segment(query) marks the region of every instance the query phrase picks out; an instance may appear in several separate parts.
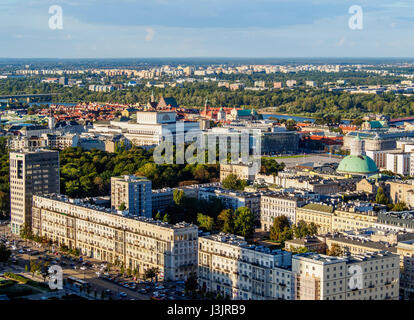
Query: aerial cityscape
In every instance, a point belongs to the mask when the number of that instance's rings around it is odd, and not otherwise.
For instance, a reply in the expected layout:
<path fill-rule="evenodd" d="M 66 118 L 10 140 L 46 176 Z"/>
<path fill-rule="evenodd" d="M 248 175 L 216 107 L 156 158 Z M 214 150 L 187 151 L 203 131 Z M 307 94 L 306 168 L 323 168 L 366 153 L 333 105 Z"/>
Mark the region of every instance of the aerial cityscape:
<path fill-rule="evenodd" d="M 414 300 L 414 58 L 404 57 L 412 44 L 402 45 L 400 55 L 393 50 L 402 36 L 395 28 L 395 42 L 374 47 L 366 43 L 359 54 L 342 42 L 343 54 L 327 50 L 327 57 L 323 59 L 324 42 L 319 43 L 320 51 L 279 54 L 272 49 L 256 55 L 253 46 L 240 55 L 229 49 L 234 36 L 234 48 L 238 50 L 241 40 L 229 29 L 241 27 L 232 19 L 221 21 L 229 9 L 225 3 L 215 14 L 202 5 L 189 4 L 188 21 L 147 27 L 157 7 L 149 0 L 142 26 L 110 20 L 106 12 L 131 9 L 140 1 L 121 1 L 118 7 L 106 3 L 99 5 L 90 25 L 104 22 L 109 44 L 115 30 L 146 27 L 145 43 L 169 34 L 165 28 L 200 29 L 200 53 L 191 49 L 185 55 L 168 39 L 156 54 L 152 43 L 140 53 L 125 45 L 125 54 L 110 48 L 85 49 L 89 40 L 94 47 L 103 39 L 94 41 L 95 33 L 72 33 L 73 51 L 67 43 L 59 56 L 42 40 L 19 55 L 14 41 L 1 34 L 6 47 L 0 60 L 0 300 L 8 302 L 40 300 L 79 301 L 95 300 L 113 302 L 129 300 L 171 301 L 167 314 L 199 317 L 206 311 L 190 305 L 196 301 L 212 302 L 211 316 L 244 315 L 249 305 L 237 304 L 220 307 L 233 301 L 267 300 Z M 84 19 L 78 10 L 89 10 L 90 1 L 80 4 L 47 1 L 42 10 L 47 22 L 41 32 L 73 32 Z M 362 7 L 346 4 L 344 33 L 367 32 L 364 37 L 373 38 L 373 3 L 369 1 L 362 28 Z M 267 26 L 262 20 L 250 28 L 285 28 L 293 40 L 300 36 L 283 23 Z M 218 42 L 205 52 L 204 43 L 214 36 L 207 30 L 216 22 Z M 26 34 L 27 21 L 13 35 L 25 43 Z M 5 13 L 23 10 L 20 4 L 5 3 Z M 380 1 L 379 5 L 392 21 L 396 12 Z M 40 10 L 35 3 L 30 3 L 20 18 Z M 159 3 L 161 19 L 175 6 Z M 303 21 L 313 26 L 324 19 L 315 14 Z M 235 16 L 248 16 L 246 4 L 241 4 Z M 224 31 L 228 33 L 221 56 L 218 52 Z M 183 50 L 198 43 L 184 35 L 188 41 Z M 301 2 L 284 7 L 287 13 Z M 266 0 L 256 6 L 272 6 Z"/>

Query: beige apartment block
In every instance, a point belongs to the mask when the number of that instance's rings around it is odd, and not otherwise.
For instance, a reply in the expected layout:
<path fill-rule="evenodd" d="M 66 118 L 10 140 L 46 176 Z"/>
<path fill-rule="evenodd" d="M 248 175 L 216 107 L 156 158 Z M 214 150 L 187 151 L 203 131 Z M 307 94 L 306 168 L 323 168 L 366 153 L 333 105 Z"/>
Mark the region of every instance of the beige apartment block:
<path fill-rule="evenodd" d="M 52 240 L 58 245 L 64 245 L 71 249 L 76 248 L 80 250 L 83 255 L 112 263 L 123 263 L 125 268 L 136 269 L 142 276 L 148 268 L 158 268 L 160 280 L 184 280 L 197 273 L 197 263 L 198 227 L 185 222 L 173 225 L 144 217 L 125 216 L 120 212 L 98 207 L 76 199 L 69 199 L 62 195 L 47 195 L 45 196 L 33 196 L 33 234 Z"/>
<path fill-rule="evenodd" d="M 387 188 L 387 192 L 392 203 L 404 202 L 406 204 L 411 207 L 414 207 L 414 180 L 408 180 L 406 181 L 387 181 L 386 184 Z"/>
<path fill-rule="evenodd" d="M 254 167 L 242 164 L 220 164 L 220 181 L 223 181 L 229 174 L 233 174 L 237 175 L 240 179 L 251 181 L 254 181 L 256 172 L 254 171 Z"/>
<path fill-rule="evenodd" d="M 323 204 L 315 203 L 311 203 L 299 208 L 297 208 L 296 213 L 296 223 L 300 221 L 304 221 L 307 223 L 315 223 L 318 227 L 318 234 L 324 234 L 332 231 L 332 221 L 334 209 L 333 206 Z"/>
<path fill-rule="evenodd" d="M 355 208 L 345 208 L 341 209 L 336 209 L 332 217 L 332 232 L 351 231 L 366 228 L 372 228 L 378 220 L 377 214 L 373 211 L 361 212 L 355 211 Z"/>
<path fill-rule="evenodd" d="M 296 300 L 399 300 L 399 278 L 400 274 L 399 261 L 399 256 L 386 251 L 382 252 L 368 253 L 346 257 L 334 257 L 312 253 L 297 254 L 292 257 L 292 271 L 295 277 Z"/>
<path fill-rule="evenodd" d="M 399 254 L 400 258 L 401 277 L 400 280 L 400 292 L 403 299 L 408 300 L 414 300 L 414 240 L 408 240 L 406 241 L 402 241 L 397 244 L 397 253 Z"/>
<path fill-rule="evenodd" d="M 351 237 L 340 235 L 331 235 L 325 237 L 326 246 L 328 250 L 331 250 L 333 246 L 339 247 L 343 254 L 362 254 L 372 252 L 377 252 L 390 250 L 390 246 L 384 243 L 379 242 L 353 238 Z"/>

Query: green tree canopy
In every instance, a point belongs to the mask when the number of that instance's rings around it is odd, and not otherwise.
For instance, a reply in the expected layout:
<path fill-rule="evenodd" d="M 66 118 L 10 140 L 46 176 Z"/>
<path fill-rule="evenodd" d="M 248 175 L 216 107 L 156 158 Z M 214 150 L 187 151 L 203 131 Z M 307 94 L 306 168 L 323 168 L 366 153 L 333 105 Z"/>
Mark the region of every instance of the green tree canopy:
<path fill-rule="evenodd" d="M 249 237 L 253 235 L 254 231 L 254 216 L 250 209 L 247 207 L 241 207 L 236 210 L 234 214 L 235 217 L 234 222 L 234 227 L 236 234 L 246 237 Z"/>

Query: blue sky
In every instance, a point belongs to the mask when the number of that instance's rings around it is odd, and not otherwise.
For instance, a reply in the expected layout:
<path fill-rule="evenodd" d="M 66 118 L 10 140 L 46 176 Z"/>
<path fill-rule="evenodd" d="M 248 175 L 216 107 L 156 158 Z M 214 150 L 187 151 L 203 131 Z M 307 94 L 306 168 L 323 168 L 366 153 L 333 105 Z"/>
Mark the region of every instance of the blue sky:
<path fill-rule="evenodd" d="M 381 0 L 201 0 L 40 0 L 0 0 L 0 57 L 15 58 L 40 58 L 45 57 L 70 58 L 155 57 L 414 57 L 414 44 L 412 37 L 414 26 L 414 0 L 389 1 Z M 52 30 L 47 26 L 50 16 L 48 12 L 50 5 L 60 5 L 63 10 L 63 30 Z M 347 12 L 352 5 L 360 5 L 363 10 L 363 30 L 352 30 L 347 26 L 351 15 Z"/>

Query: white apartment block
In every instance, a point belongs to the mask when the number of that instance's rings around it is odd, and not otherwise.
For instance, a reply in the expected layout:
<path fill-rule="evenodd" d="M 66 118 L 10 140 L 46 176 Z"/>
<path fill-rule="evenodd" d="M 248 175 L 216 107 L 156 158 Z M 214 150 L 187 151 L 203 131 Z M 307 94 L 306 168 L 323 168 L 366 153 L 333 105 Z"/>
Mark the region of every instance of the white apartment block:
<path fill-rule="evenodd" d="M 280 299 L 289 300 L 294 299 L 294 283 L 290 269 L 291 257 L 291 253 L 286 251 L 278 250 L 272 250 L 261 247 L 257 247 L 250 245 L 241 237 L 222 233 L 218 234 L 199 237 L 198 281 L 199 286 L 209 292 L 219 293 L 223 296 L 227 296 L 235 300 L 273 300 Z"/>
<path fill-rule="evenodd" d="M 268 193 L 266 194 L 262 194 L 260 202 L 260 221 L 262 230 L 269 231 L 273 224 L 273 220 L 277 217 L 283 215 L 287 217 L 292 224 L 296 224 L 296 209 L 306 204 L 305 200 L 299 196 L 292 195 L 280 193 Z"/>
<path fill-rule="evenodd" d="M 45 193 L 60 192 L 59 155 L 58 151 L 43 150 L 45 151 L 20 151 L 10 152 L 10 208 L 11 222 L 10 224 L 12 233 L 16 234 L 20 234 L 20 229 L 23 224 L 30 226 L 32 221 L 31 217 L 32 211 L 32 195 Z"/>
<path fill-rule="evenodd" d="M 66 245 L 69 249 L 78 248 L 83 255 L 112 263 L 123 263 L 125 268 L 135 269 L 142 275 L 149 268 L 158 268 L 160 280 L 184 280 L 197 273 L 198 227 L 184 222 L 174 225 L 143 217 L 136 217 L 124 215 L 112 210 L 95 206 L 78 199 L 69 199 L 62 195 L 47 195 L 45 196 L 33 196 L 32 228 L 34 234 L 51 240 L 58 245 Z"/>
<path fill-rule="evenodd" d="M 410 169 L 410 154 L 408 153 L 404 153 L 398 152 L 400 153 L 389 153 L 387 154 L 387 158 L 386 169 L 391 171 L 397 174 L 404 175 L 409 175 L 411 170 Z"/>
<path fill-rule="evenodd" d="M 130 215 L 138 216 L 142 216 L 150 218 L 152 217 L 152 182 L 144 177 L 139 177 L 131 175 L 126 175 L 122 177 L 111 177 L 111 207 L 118 210 L 123 204 Z"/>
<path fill-rule="evenodd" d="M 292 257 L 292 272 L 294 273 L 296 285 L 295 287 L 297 300 L 399 300 L 399 279 L 400 273 L 399 260 L 399 256 L 386 251 L 343 257 L 335 257 L 311 253 L 297 254 Z"/>
<path fill-rule="evenodd" d="M 389 150 L 366 150 L 365 153 L 368 156 L 372 159 L 373 159 L 376 164 L 378 168 L 383 168 L 384 170 L 387 166 L 387 155 L 389 152 Z"/>

